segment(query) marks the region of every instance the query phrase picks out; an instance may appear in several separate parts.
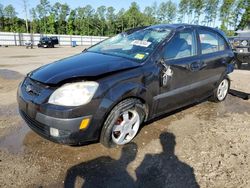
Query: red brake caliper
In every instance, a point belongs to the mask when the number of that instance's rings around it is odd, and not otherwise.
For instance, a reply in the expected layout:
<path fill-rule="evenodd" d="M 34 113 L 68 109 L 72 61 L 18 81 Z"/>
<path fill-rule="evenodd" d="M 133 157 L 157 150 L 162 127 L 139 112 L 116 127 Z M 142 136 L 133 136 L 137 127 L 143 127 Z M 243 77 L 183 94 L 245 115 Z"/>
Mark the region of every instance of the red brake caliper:
<path fill-rule="evenodd" d="M 119 116 L 116 121 L 115 124 L 116 125 L 120 125 L 121 124 L 123 120 L 121 116 Z M 120 136 L 120 132 L 119 131 L 115 131 L 114 134 L 115 138 L 118 138 Z"/>

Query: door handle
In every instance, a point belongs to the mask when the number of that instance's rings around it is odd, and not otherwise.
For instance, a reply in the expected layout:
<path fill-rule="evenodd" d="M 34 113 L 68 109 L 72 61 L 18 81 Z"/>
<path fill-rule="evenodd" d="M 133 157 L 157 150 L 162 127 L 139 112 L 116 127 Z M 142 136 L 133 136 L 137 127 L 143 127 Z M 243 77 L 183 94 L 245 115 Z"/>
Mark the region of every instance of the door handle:
<path fill-rule="evenodd" d="M 202 61 L 198 61 L 198 62 L 191 63 L 190 68 L 191 71 L 197 71 L 202 69 L 208 65 L 206 63 Z"/>
<path fill-rule="evenodd" d="M 190 64 L 190 70 L 194 71 L 198 71 L 201 67 L 201 63 L 199 62 L 194 62 Z"/>

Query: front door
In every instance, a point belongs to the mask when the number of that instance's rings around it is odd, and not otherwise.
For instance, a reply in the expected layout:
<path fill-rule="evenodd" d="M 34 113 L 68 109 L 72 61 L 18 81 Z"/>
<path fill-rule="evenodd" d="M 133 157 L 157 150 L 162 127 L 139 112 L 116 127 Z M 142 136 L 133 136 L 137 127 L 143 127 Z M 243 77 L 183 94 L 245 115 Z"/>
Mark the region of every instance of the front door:
<path fill-rule="evenodd" d="M 189 28 L 181 31 L 175 34 L 171 40 L 167 43 L 163 51 L 163 60 L 159 64 L 162 68 L 161 73 L 159 77 L 160 85 L 160 94 L 153 98 L 158 101 L 157 110 L 158 114 L 166 112 L 183 106 L 195 100 L 199 96 L 200 76 L 200 72 L 202 69 L 202 64 L 199 57 L 197 49 L 197 39 L 195 30 Z"/>

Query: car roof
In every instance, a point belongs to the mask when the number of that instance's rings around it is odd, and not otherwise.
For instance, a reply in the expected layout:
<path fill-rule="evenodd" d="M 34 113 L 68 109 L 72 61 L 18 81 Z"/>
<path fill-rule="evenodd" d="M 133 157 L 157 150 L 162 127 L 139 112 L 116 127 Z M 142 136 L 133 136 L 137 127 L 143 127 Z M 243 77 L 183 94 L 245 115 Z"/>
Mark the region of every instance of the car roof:
<path fill-rule="evenodd" d="M 214 28 L 206 26 L 190 24 L 180 23 L 182 24 L 162 24 L 154 25 L 146 27 L 147 30 L 147 28 L 158 29 L 169 29 L 174 30 L 178 31 L 176 30 L 181 30 L 185 28 L 198 28 L 206 30 L 210 30 L 211 32 L 211 30 L 220 34 L 226 38 L 226 36 L 224 32 L 216 28 Z M 139 28 L 138 30 L 140 30 Z"/>
<path fill-rule="evenodd" d="M 219 29 L 206 26 L 198 25 L 191 24 L 187 24 L 181 23 L 183 24 L 161 24 L 149 26 L 146 28 L 167 28 L 176 30 L 186 28 L 200 28 L 213 30 L 218 32 L 222 32 Z"/>

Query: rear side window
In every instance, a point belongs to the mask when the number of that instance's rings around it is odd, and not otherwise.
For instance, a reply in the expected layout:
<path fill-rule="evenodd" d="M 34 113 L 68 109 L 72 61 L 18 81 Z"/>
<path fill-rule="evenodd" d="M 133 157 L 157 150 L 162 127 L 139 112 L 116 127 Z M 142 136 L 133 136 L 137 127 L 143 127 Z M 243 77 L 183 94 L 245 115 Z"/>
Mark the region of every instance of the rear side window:
<path fill-rule="evenodd" d="M 203 30 L 199 30 L 199 37 L 201 44 L 201 48 L 202 54 L 207 54 L 216 52 L 225 50 L 227 46 L 224 39 L 220 36 L 217 34 L 213 32 Z"/>
<path fill-rule="evenodd" d="M 167 59 L 177 59 L 194 56 L 197 55 L 197 49 L 195 33 L 193 30 L 188 30 L 185 30 L 178 33 L 171 39 L 169 43 L 167 43 L 164 52 L 164 58 Z"/>

